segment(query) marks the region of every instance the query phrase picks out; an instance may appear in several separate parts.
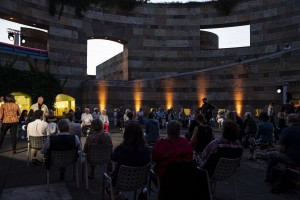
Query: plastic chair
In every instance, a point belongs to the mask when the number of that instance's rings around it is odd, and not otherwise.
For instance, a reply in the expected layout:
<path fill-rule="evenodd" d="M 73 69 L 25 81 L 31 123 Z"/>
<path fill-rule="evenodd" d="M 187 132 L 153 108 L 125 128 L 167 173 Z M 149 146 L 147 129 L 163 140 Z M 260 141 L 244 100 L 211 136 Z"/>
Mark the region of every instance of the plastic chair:
<path fill-rule="evenodd" d="M 31 149 L 40 150 L 42 147 L 47 138 L 47 136 L 29 136 L 27 148 L 27 168 L 29 165 L 29 160 L 31 160 Z"/>
<path fill-rule="evenodd" d="M 85 168 L 85 175 L 86 189 L 90 188 L 89 187 L 88 182 L 88 163 L 93 165 L 97 165 L 108 164 L 110 161 L 113 146 L 110 144 L 108 145 L 100 145 L 102 146 L 97 145 L 93 145 L 89 146 L 89 153 L 86 153 L 85 156 L 85 160 L 84 164 Z"/>
<path fill-rule="evenodd" d="M 232 159 L 224 158 L 220 158 L 212 176 L 210 179 L 210 182 L 212 187 L 212 191 L 213 199 L 215 196 L 216 185 L 217 181 L 219 181 L 227 179 L 233 177 L 233 183 L 234 183 L 236 199 L 238 199 L 237 186 L 236 188 L 235 178 L 235 174 L 236 168 L 240 166 L 240 160 L 241 158 Z"/>
<path fill-rule="evenodd" d="M 208 175 L 206 170 L 200 169 L 197 166 L 195 160 L 191 161 L 185 162 L 175 162 L 169 163 L 164 174 L 162 179 L 158 183 L 158 200 L 181 199 L 196 200 L 200 199 L 211 200 L 212 198 L 211 190 Z"/>
<path fill-rule="evenodd" d="M 58 167 L 65 167 L 71 164 L 73 164 L 73 171 L 75 168 L 76 176 L 76 181 L 78 189 L 79 187 L 79 182 L 78 167 L 77 160 L 78 154 L 77 149 L 71 149 L 71 150 L 53 151 L 50 152 L 51 166 Z M 50 189 L 50 169 L 47 169 L 47 184 L 48 192 Z"/>
<path fill-rule="evenodd" d="M 149 200 L 149 184 L 148 180 L 151 166 L 151 163 L 147 164 L 147 165 L 139 167 L 133 167 L 121 165 L 118 174 L 116 185 L 114 188 L 114 190 L 119 191 L 134 192 L 134 200 L 136 200 L 137 194 L 137 190 L 139 189 L 143 190 L 144 187 L 147 186 L 147 199 Z M 110 186 L 110 196 L 111 200 L 115 199 L 113 192 L 113 188 L 111 177 L 106 173 L 104 173 L 103 180 L 102 200 L 103 198 L 104 200 L 105 186 L 105 181 L 108 181 Z"/>

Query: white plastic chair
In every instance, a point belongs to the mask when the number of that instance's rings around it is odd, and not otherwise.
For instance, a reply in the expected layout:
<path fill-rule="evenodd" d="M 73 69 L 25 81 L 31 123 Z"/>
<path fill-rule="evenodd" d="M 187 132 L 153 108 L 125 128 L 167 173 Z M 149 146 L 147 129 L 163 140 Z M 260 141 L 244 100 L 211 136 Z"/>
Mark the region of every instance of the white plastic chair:
<path fill-rule="evenodd" d="M 77 188 L 79 188 L 79 180 L 78 167 L 77 160 L 78 154 L 77 149 L 70 149 L 72 150 L 55 151 L 51 151 L 51 167 L 65 167 L 71 164 L 73 164 L 73 170 L 75 170 L 76 174 L 76 180 Z M 47 169 L 47 186 L 48 192 L 50 189 L 50 169 Z"/>
<path fill-rule="evenodd" d="M 32 158 L 31 157 L 31 149 L 40 150 L 42 147 L 47 138 L 47 136 L 29 136 L 28 140 L 27 149 L 27 167 L 29 166 L 29 162 Z"/>
<path fill-rule="evenodd" d="M 125 165 L 120 166 L 116 183 L 114 190 L 119 191 L 124 191 L 128 192 L 130 191 L 134 192 L 134 200 L 136 200 L 137 194 L 137 190 L 140 189 L 142 190 L 146 185 L 147 189 L 147 199 L 149 200 L 149 180 L 148 182 L 151 165 L 151 163 L 148 164 L 144 166 L 138 167 L 123 166 Z M 111 177 L 106 173 L 104 173 L 103 180 L 102 200 L 103 198 L 104 200 L 105 186 L 105 185 L 106 180 L 109 184 L 110 195 L 110 199 L 113 200 L 115 199 L 113 192 L 113 187 Z"/>
<path fill-rule="evenodd" d="M 113 147 L 110 143 L 109 145 L 103 145 L 101 146 L 97 145 L 93 145 L 89 146 L 89 153 L 86 153 L 85 156 L 85 175 L 86 189 L 90 188 L 89 187 L 88 180 L 88 162 L 89 164 L 98 165 L 109 164 L 112 151 Z"/>
<path fill-rule="evenodd" d="M 219 181 L 224 180 L 232 177 L 233 179 L 233 183 L 234 183 L 236 199 L 238 200 L 238 196 L 237 189 L 235 181 L 235 172 L 237 167 L 239 167 L 241 158 L 232 159 L 224 158 L 220 158 L 212 176 L 210 179 L 211 186 L 213 198 L 215 197 L 216 184 L 218 180 Z"/>

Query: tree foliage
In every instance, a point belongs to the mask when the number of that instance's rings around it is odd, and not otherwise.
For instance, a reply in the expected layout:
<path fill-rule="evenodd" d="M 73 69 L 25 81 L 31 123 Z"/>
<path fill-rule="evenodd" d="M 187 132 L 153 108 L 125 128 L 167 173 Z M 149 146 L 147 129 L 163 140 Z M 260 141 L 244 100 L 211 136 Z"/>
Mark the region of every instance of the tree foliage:
<path fill-rule="evenodd" d="M 39 96 L 43 96 L 45 103 L 51 108 L 53 108 L 55 101 L 56 96 L 62 92 L 62 87 L 59 80 L 52 74 L 47 71 L 45 72 L 41 72 L 31 68 L 31 71 L 24 71 L 17 69 L 11 67 L 11 62 L 4 65 L 0 65 L 0 96 L 5 96 L 8 94 L 15 92 L 21 92 L 30 95 L 33 100 L 36 100 Z"/>

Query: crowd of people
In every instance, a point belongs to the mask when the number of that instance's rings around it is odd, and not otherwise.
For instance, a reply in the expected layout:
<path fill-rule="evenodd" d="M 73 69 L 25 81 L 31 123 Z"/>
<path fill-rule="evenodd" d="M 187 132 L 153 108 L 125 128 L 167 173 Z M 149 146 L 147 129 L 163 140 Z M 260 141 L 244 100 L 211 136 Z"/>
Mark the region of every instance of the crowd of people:
<path fill-rule="evenodd" d="M 278 125 L 275 121 L 274 103 L 269 103 L 267 111 L 259 114 L 259 122 L 253 119 L 251 112 L 246 112 L 243 120 L 236 111 L 219 111 L 217 117 L 217 122 L 221 124 L 222 138 L 216 138 L 213 129 L 210 124 L 214 107 L 204 97 L 202 107 L 198 108 L 189 118 L 182 108 L 177 115 L 172 108 L 165 112 L 163 108 L 151 110 L 148 114 L 148 119 L 144 120 L 144 112 L 142 108 L 136 113 L 131 109 L 126 109 L 124 113 L 122 108 L 114 110 L 114 124 L 118 129 L 123 131 L 123 142 L 113 150 L 111 160 L 117 163 L 111 174 L 114 185 L 118 175 L 118 170 L 121 165 L 142 166 L 151 162 L 158 179 L 152 178 L 157 183 L 163 180 L 165 171 L 170 163 L 177 162 L 188 162 L 194 159 L 199 168 L 206 169 L 211 177 L 220 157 L 237 158 L 242 156 L 244 147 L 248 147 L 249 138 L 254 138 L 256 142 L 278 144 L 280 149 L 270 153 L 265 181 L 270 181 L 272 174 L 272 170 L 279 162 L 295 166 L 300 166 L 300 119 L 299 109 L 295 109 L 289 102 L 282 106 L 282 110 L 278 114 Z M 49 136 L 40 152 L 45 156 L 46 167 L 50 167 L 49 156 L 49 151 L 54 150 L 71 149 L 82 150 L 88 154 L 90 145 L 96 145 L 113 144 L 109 130 L 110 123 L 105 108 L 100 113 L 97 108 L 91 113 L 89 108 L 85 108 L 83 114 L 78 107 L 75 111 L 71 110 L 62 118 L 58 120 L 53 111 L 43 103 L 43 97 L 38 97 L 37 103 L 33 104 L 29 112 L 24 110 L 21 112 L 12 95 L 7 95 L 5 102 L 1 107 L 0 117 L 2 124 L 0 139 L 0 149 L 6 133 L 10 129 L 13 153 L 16 153 L 18 127 L 26 132 L 26 139 L 30 136 Z M 42 162 L 36 158 L 37 151 L 33 150 L 31 155 L 33 164 L 38 164 Z M 95 166 L 91 165 L 90 169 L 89 178 L 94 179 Z M 84 148 L 82 148 L 80 140 L 81 136 L 87 136 Z M 167 135 L 164 139 L 160 134 L 160 130 L 165 128 Z M 65 168 L 61 168 L 60 178 L 64 179 Z M 181 134 L 181 128 L 188 130 L 184 138 Z"/>

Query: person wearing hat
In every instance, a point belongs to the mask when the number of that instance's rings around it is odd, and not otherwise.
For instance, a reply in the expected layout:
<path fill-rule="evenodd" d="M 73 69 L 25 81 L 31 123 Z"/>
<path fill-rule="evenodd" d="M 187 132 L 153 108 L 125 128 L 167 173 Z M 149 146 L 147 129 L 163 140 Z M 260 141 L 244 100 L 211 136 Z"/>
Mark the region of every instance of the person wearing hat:
<path fill-rule="evenodd" d="M 207 103 L 207 99 L 206 97 L 202 99 L 203 103 L 203 105 L 199 108 L 202 114 L 205 116 L 206 122 L 208 125 L 210 122 L 211 117 L 212 119 L 212 111 L 216 108 L 213 106 L 208 102 Z"/>

